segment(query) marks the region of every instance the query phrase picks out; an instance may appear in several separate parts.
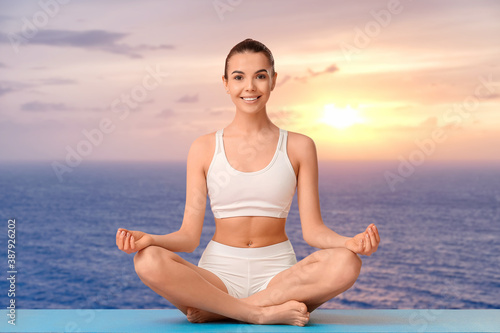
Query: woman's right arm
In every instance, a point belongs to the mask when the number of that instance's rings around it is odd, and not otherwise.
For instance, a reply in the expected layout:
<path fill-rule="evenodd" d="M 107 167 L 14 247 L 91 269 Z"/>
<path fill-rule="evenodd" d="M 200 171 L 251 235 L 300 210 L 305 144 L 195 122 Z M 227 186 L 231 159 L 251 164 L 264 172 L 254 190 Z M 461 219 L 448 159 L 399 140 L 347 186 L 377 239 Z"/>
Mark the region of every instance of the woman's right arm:
<path fill-rule="evenodd" d="M 210 137 L 206 135 L 198 138 L 192 144 L 189 151 L 187 161 L 186 184 L 186 200 L 183 221 L 179 230 L 169 234 L 163 235 L 156 235 L 148 234 L 138 231 L 131 231 L 120 228 L 117 233 L 116 238 L 116 242 L 119 249 L 127 253 L 132 253 L 152 245 L 159 246 L 174 252 L 191 252 L 195 250 L 199 244 L 204 220 L 207 194 L 206 179 L 204 168 L 204 162 L 206 161 L 207 151 L 210 151 L 209 144 Z"/>

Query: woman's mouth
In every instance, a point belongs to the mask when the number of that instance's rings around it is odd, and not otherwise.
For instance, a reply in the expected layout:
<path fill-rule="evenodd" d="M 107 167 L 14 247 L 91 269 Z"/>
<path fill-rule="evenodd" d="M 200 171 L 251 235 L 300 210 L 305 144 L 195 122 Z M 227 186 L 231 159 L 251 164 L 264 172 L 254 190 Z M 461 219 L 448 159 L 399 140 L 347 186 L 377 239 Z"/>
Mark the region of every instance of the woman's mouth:
<path fill-rule="evenodd" d="M 242 100 L 243 98 L 243 100 L 248 102 L 252 102 L 256 100 L 262 96 L 256 96 L 254 97 L 241 97 Z"/>

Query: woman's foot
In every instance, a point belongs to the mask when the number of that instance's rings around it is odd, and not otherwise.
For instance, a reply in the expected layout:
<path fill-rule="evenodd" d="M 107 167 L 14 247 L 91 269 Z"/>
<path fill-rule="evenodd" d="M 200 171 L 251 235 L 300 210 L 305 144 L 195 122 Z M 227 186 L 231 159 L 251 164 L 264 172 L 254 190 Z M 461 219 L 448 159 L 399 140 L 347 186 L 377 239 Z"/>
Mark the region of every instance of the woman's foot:
<path fill-rule="evenodd" d="M 300 302 L 291 300 L 280 305 L 270 306 L 261 308 L 260 312 L 257 316 L 253 315 L 249 316 L 249 322 L 256 324 L 284 324 L 298 326 L 305 326 L 309 320 L 309 313 L 305 304 Z"/>
<path fill-rule="evenodd" d="M 225 316 L 203 310 L 202 310 L 195 308 L 188 307 L 187 310 L 186 316 L 189 322 L 194 323 L 202 323 L 216 321 L 220 321 L 230 319 L 226 317 Z"/>
<path fill-rule="evenodd" d="M 297 301 L 289 301 L 283 304 L 265 307 L 260 307 L 258 314 L 250 315 L 247 322 L 255 324 L 284 324 L 298 326 L 304 326 L 309 320 L 309 313 L 305 304 Z M 228 320 L 229 318 L 218 314 L 209 312 L 195 308 L 188 307 L 186 317 L 192 323 L 202 323 L 216 321 Z"/>
<path fill-rule="evenodd" d="M 210 312 L 192 307 L 188 307 L 186 315 L 187 319 L 192 323 L 200 323 L 211 322 L 216 321 L 231 320 L 231 319 L 222 315 Z M 248 304 L 256 306 L 264 306 L 254 302 L 247 298 L 239 299 Z"/>

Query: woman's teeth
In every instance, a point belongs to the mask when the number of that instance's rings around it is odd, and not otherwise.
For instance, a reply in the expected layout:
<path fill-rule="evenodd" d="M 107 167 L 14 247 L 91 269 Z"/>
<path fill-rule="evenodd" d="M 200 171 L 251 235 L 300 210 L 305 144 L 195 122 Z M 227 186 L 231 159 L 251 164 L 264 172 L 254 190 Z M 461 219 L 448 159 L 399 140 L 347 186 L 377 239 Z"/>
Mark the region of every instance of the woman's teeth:
<path fill-rule="evenodd" d="M 257 99 L 259 97 L 254 97 L 252 98 L 242 98 L 247 101 L 252 101 Z"/>

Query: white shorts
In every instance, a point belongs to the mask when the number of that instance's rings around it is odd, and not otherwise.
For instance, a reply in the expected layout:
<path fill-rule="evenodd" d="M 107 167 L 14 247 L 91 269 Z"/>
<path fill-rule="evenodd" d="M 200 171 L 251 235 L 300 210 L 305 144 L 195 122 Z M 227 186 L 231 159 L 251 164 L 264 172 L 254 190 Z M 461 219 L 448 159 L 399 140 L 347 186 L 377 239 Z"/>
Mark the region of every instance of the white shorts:
<path fill-rule="evenodd" d="M 208 244 L 200 259 L 198 266 L 207 270 L 213 273 L 221 279 L 225 285 L 230 295 L 236 298 L 244 298 L 256 293 L 265 289 L 273 277 L 297 263 L 296 256 L 292 246 L 289 240 L 268 246 L 255 248 L 242 248 L 225 245 L 211 240 Z"/>

